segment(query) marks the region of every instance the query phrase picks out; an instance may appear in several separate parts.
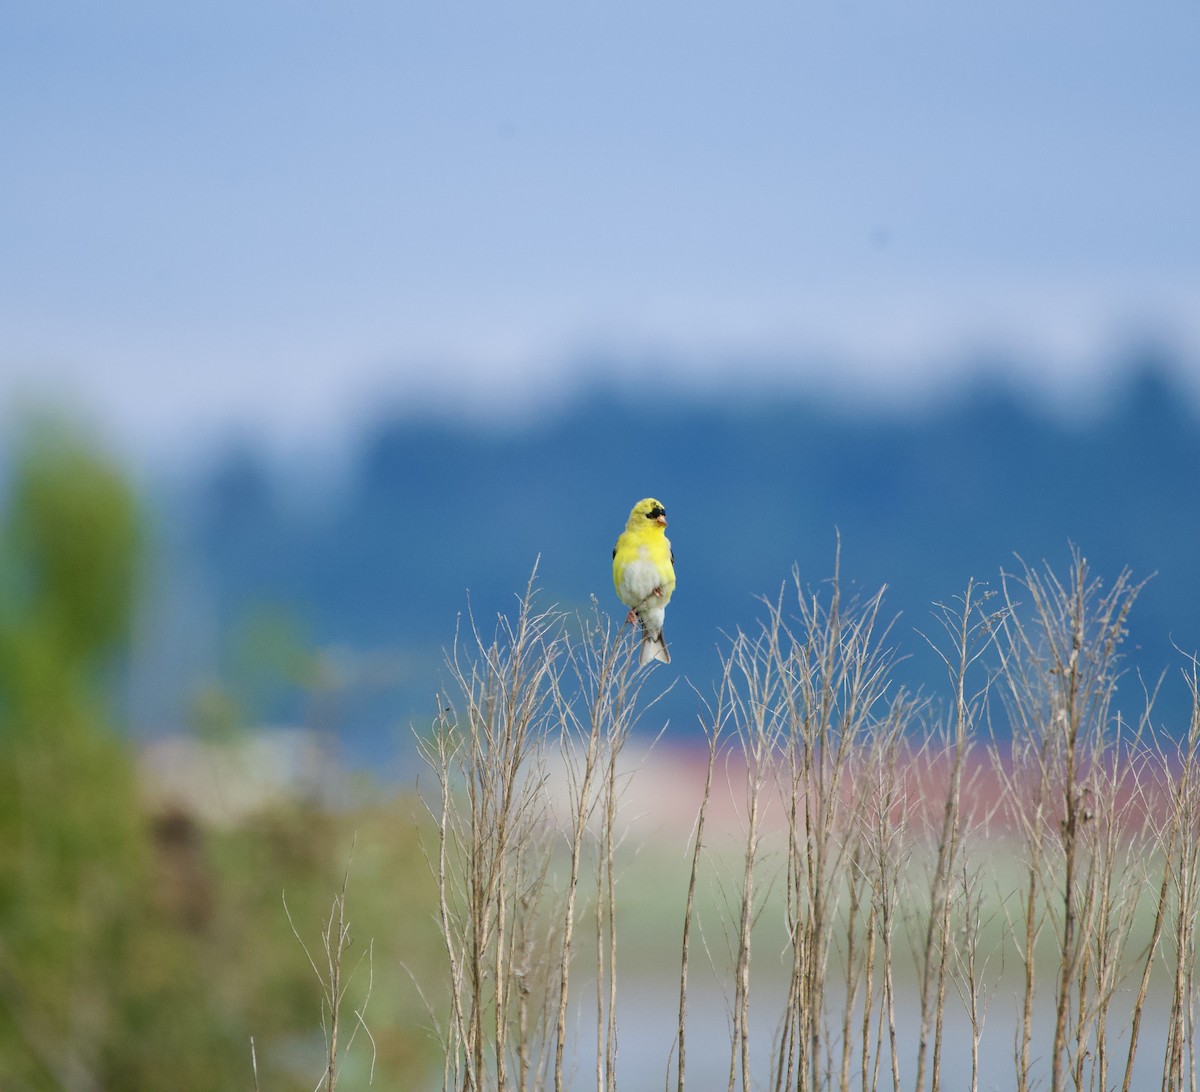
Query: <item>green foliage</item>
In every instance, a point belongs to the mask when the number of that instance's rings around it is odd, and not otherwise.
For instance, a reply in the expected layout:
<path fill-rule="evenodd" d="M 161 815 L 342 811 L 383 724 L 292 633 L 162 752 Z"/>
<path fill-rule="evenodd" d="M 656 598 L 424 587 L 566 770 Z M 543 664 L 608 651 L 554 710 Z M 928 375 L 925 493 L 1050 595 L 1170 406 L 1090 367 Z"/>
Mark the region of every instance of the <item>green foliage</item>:
<path fill-rule="evenodd" d="M 127 633 L 133 599 L 139 529 L 135 501 L 115 466 L 62 433 L 38 434 L 27 443 L 15 481 L 7 525 L 8 551 L 6 570 L 24 595 L 13 595 L 12 604 L 25 637 L 36 632 L 44 644 L 42 651 L 58 660 L 57 666 L 70 670 L 109 652 Z"/>
<path fill-rule="evenodd" d="M 138 816 L 133 768 L 122 742 L 103 726 L 100 670 L 119 647 L 129 628 L 139 528 L 134 500 L 113 465 L 59 433 L 43 433 L 28 441 L 19 458 L 0 538 L 0 868 L 0 1059 L 5 1083 L 31 1087 L 87 1084 L 99 1070 L 118 1014 L 110 1002 L 113 981 L 123 975 L 131 937 L 127 910 L 130 893 L 138 890 L 146 849 Z"/>
<path fill-rule="evenodd" d="M 285 891 L 298 929 L 310 937 L 339 887 L 354 826 L 372 831 L 359 837 L 362 880 L 352 879 L 349 904 L 355 927 L 349 974 L 372 937 L 390 969 L 432 947 L 432 893 L 411 817 L 412 807 L 334 816 L 305 802 L 280 804 L 227 828 L 210 828 L 182 807 L 146 811 L 130 742 L 114 728 L 113 684 L 134 613 L 144 535 L 137 501 L 115 463 L 63 429 L 32 430 L 17 453 L 0 522 L 0 1089 L 162 1088 L 203 1090 L 252 1086 L 250 1036 L 255 1037 L 261 1087 L 275 1091 L 311 1088 L 322 1067 L 320 987 L 286 920 L 281 896 Z M 377 990 L 372 1004 L 379 1022 L 376 1079 L 388 1087 L 408 1086 L 428 1062 L 413 996 Z M 214 734 L 235 746 L 242 729 L 237 706 L 226 702 L 212 714 L 224 727 Z M 272 630 L 256 646 L 293 666 L 302 655 Z M 352 981 L 346 1004 L 360 1005 L 369 978 L 366 966 Z M 350 1074 L 372 1057 L 356 1045 Z M 397 889 L 404 891 L 401 913 L 393 906 Z"/>

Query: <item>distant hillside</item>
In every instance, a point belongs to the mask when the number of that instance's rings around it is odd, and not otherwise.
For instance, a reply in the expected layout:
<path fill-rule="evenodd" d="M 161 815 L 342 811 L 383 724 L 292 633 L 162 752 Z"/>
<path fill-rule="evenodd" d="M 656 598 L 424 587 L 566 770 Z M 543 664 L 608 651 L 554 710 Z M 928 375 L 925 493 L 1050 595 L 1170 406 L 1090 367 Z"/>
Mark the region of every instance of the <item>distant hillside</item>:
<path fill-rule="evenodd" d="M 1069 541 L 1079 545 L 1097 572 L 1111 579 L 1127 564 L 1138 577 L 1155 573 L 1132 619 L 1131 665 L 1152 674 L 1183 663 L 1173 647 L 1200 649 L 1200 487 L 1200 421 L 1163 368 L 1149 359 L 1136 365 L 1106 411 L 1085 423 L 1060 421 L 1001 385 L 980 386 L 913 416 L 854 414 L 793 393 L 737 398 L 636 400 L 597 390 L 554 417 L 513 433 L 404 417 L 379 423 L 364 434 L 347 478 L 331 496 L 308 496 L 301 482 L 276 480 L 256 451 L 232 452 L 198 488 L 189 535 L 222 631 L 266 605 L 286 603 L 303 622 L 306 641 L 347 650 L 343 662 L 367 666 L 327 713 L 357 755 L 387 754 L 397 730 L 432 713 L 440 655 L 468 598 L 486 627 L 523 587 L 537 556 L 546 602 L 583 607 L 591 593 L 616 613 L 610 578 L 610 548 L 634 500 L 657 495 L 667 507 L 680 582 L 666 622 L 676 671 L 708 690 L 722 633 L 754 622 L 756 595 L 775 593 L 796 562 L 804 582 L 818 583 L 832 572 L 836 531 L 842 535 L 844 577 L 868 592 L 887 582 L 890 612 L 903 612 L 894 634 L 911 658 L 904 671 L 911 682 L 937 681 L 931 656 L 911 630 L 929 625 L 929 603 L 959 595 L 969 577 L 992 581 L 1015 554 L 1065 570 Z M 679 687 L 667 710 L 680 733 L 692 730 L 694 699 Z M 1181 687 L 1172 682 L 1163 714 L 1181 716 Z M 302 711 L 280 691 L 274 715 L 297 718 Z"/>

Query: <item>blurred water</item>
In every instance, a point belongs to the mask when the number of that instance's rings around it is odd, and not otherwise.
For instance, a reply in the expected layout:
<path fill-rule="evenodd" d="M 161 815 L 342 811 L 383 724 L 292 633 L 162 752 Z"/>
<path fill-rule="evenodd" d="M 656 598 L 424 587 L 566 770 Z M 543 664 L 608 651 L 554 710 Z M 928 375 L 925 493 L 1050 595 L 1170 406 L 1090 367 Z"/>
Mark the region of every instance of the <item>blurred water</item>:
<path fill-rule="evenodd" d="M 626 982 L 620 994 L 618 1085 L 627 1092 L 651 1092 L 676 1085 L 673 1058 L 670 1081 L 666 1076 L 678 1021 L 678 980 L 639 978 Z M 686 1086 L 699 1092 L 726 1087 L 730 1066 L 730 1003 L 715 982 L 688 991 Z M 1015 1086 L 1015 1042 L 1020 1020 L 1020 998 L 1011 984 L 995 992 L 988 1009 L 979 1046 L 979 1092 L 1003 1092 Z M 770 1059 L 774 1037 L 785 1000 L 782 982 L 752 987 L 751 1048 L 753 1083 L 756 1088 L 771 1088 Z M 970 1022 L 966 1012 L 951 993 L 946 1004 L 941 1053 L 942 1086 L 949 1092 L 968 1088 L 971 1074 Z M 1132 1089 L 1159 1088 L 1166 1040 L 1164 1007 L 1152 1005 L 1144 1012 L 1131 1085 Z M 916 983 L 900 984 L 895 1027 L 901 1089 L 914 1087 L 919 1026 Z M 1055 1017 L 1049 993 L 1035 1008 L 1032 1076 L 1036 1085 L 1049 1086 L 1048 1055 Z M 1117 1019 L 1110 1033 L 1108 1087 L 1120 1087 L 1128 1048 L 1128 1029 Z M 877 1088 L 892 1088 L 886 1027 Z M 861 1067 L 851 1064 L 851 1088 L 861 1089 Z M 582 1073 L 571 1087 L 581 1089 L 595 1086 Z M 840 1021 L 842 997 L 831 998 L 834 1019 Z M 832 1043 L 839 1059 L 841 1045 Z"/>

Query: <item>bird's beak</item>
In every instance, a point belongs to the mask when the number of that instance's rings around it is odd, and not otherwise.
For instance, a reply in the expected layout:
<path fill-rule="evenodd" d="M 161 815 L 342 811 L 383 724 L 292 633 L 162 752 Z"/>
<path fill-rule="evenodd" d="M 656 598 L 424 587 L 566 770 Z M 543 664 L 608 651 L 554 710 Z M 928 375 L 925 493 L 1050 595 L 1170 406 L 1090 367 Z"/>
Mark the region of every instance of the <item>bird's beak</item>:
<path fill-rule="evenodd" d="M 659 515 L 656 520 L 658 524 L 665 528 L 668 524 L 665 515 Z"/>

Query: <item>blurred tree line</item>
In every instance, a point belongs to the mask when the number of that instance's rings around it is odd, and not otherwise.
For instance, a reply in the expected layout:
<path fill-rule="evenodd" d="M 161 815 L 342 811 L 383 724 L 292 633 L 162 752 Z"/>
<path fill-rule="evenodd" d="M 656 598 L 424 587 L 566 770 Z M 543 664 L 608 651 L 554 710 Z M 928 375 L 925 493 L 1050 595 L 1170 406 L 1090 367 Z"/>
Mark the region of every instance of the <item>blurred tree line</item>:
<path fill-rule="evenodd" d="M 348 900 L 354 938 L 352 965 L 374 937 L 374 959 L 419 961 L 432 920 L 426 896 L 428 881 L 408 806 L 380 803 L 337 814 L 301 800 L 275 805 L 230 828 L 210 828 L 184 808 L 148 809 L 143 802 L 134 747 L 116 723 L 121 656 L 129 637 L 149 534 L 137 500 L 114 461 L 67 429 L 44 426 L 29 429 L 13 451 L 0 519 L 0 1089 L 211 1089 L 254 1087 L 249 1037 L 255 1036 L 259 1088 L 311 1088 L 322 1070 L 321 989 L 283 911 L 283 892 L 297 929 L 312 948 L 344 869 L 353 830 L 359 847 Z M 411 1086 L 430 1058 L 402 973 L 392 973 L 391 992 L 377 983 L 367 1016 L 376 1045 L 375 1074 L 385 1087 Z M 360 1005 L 369 977 L 365 967 L 352 985 L 347 1002 Z M 372 1061 L 368 1046 L 345 1072 L 366 1072 Z"/>
<path fill-rule="evenodd" d="M 396 751 L 392 725 L 427 714 L 443 648 L 454 639 L 454 612 L 468 601 L 477 619 L 507 613 L 536 560 L 546 602 L 586 611 L 592 592 L 613 611 L 610 547 L 634 500 L 652 494 L 666 503 L 681 584 L 670 610 L 672 657 L 702 690 L 720 678 L 716 636 L 754 625 L 759 596 L 776 592 L 795 563 L 805 577 L 828 572 L 839 533 L 842 573 L 859 588 L 889 587 L 885 614 L 900 615 L 898 683 L 919 689 L 943 670 L 915 630 L 927 628 L 932 603 L 945 602 L 971 579 L 991 581 L 1018 556 L 1064 568 L 1075 542 L 1098 573 L 1157 574 L 1139 598 L 1129 666 L 1151 679 L 1172 668 L 1157 707 L 1172 731 L 1186 731 L 1192 702 L 1175 674 L 1180 652 L 1200 647 L 1200 567 L 1193 562 L 1200 524 L 1194 478 L 1200 458 L 1200 408 L 1184 378 L 1190 365 L 1150 343 L 1123 358 L 1119 379 L 1085 406 L 1054 408 L 1009 378 L 1014 363 L 1000 358 L 974 382 L 913 406 L 839 402 L 799 388 L 678 389 L 656 409 L 654 455 L 630 439 L 645 429 L 645 403 L 619 385 L 600 386 L 511 428 L 381 406 L 376 420 L 357 433 L 335 480 L 324 480 L 299 460 L 276 460 L 248 443 L 228 450 L 181 496 L 179 524 L 212 592 L 207 604 L 226 627 L 262 598 L 291 604 L 317 641 L 390 656 L 396 675 L 348 709 L 339 728 L 345 745 L 361 762 L 383 763 Z M 677 732 L 688 734 L 696 723 L 692 693 L 680 686 L 656 708 Z"/>

